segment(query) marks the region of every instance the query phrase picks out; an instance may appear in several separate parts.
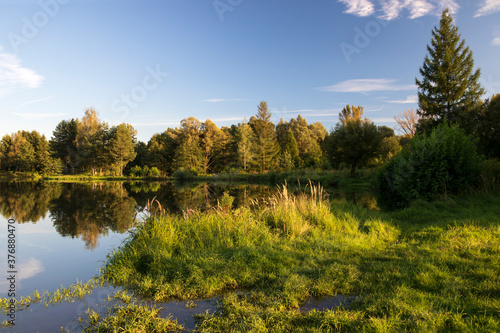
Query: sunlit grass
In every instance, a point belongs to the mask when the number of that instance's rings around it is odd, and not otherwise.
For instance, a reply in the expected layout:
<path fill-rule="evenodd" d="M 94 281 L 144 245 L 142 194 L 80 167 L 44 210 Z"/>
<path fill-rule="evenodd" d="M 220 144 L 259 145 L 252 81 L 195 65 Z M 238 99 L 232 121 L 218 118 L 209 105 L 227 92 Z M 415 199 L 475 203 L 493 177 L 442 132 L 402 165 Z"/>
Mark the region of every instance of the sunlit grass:
<path fill-rule="evenodd" d="M 150 333 L 179 332 L 184 330 L 183 326 L 170 318 L 162 318 L 160 315 L 162 309 L 156 305 L 149 306 L 136 301 L 133 295 L 123 291 L 119 291 L 109 298 L 110 302 L 107 306 L 99 310 L 88 310 L 83 318 L 79 318 L 78 321 L 84 328 L 84 332 L 108 333 L 117 332 L 146 332 Z"/>
<path fill-rule="evenodd" d="M 148 206 L 153 216 L 137 226 L 123 246 L 110 254 L 98 280 L 63 288 L 53 293 L 34 294 L 18 301 L 18 310 L 35 303 L 50 304 L 84 298 L 97 284 L 110 283 L 132 289 L 137 294 L 159 302 L 172 299 L 191 299 L 218 295 L 221 301 L 216 311 L 197 315 L 197 330 L 201 332 L 225 331 L 306 332 L 344 331 L 391 332 L 411 331 L 418 332 L 500 332 L 500 195 L 480 194 L 466 198 L 451 197 L 435 202 L 416 201 L 404 210 L 389 212 L 370 210 L 344 200 L 329 199 L 320 186 L 308 184 L 297 194 L 292 194 L 285 185 L 273 196 L 256 200 L 248 207 L 232 208 L 232 198 L 226 193 L 214 208 L 205 212 L 189 209 L 180 215 L 167 214 L 154 200 Z M 100 312 L 89 312 L 83 323 L 88 332 L 143 331 L 175 331 L 180 329 L 174 321 L 159 318 L 159 308 L 144 305 L 127 292 L 118 292 L 112 299 L 114 303 Z M 351 296 L 352 302 L 344 306 L 322 311 L 301 312 L 300 307 L 310 297 L 334 296 L 338 294 Z M 7 309 L 9 299 L 2 299 L 2 308 Z"/>
<path fill-rule="evenodd" d="M 94 278 L 86 282 L 79 281 L 67 287 L 62 286 L 54 292 L 45 291 L 41 293 L 37 290 L 29 296 L 17 298 L 14 298 L 16 310 L 22 310 L 26 309 L 33 304 L 41 304 L 45 306 L 53 305 L 65 302 L 73 302 L 78 300 L 82 300 L 88 295 L 92 293 L 96 287 L 104 285 L 101 279 Z M 11 298 L 2 298 L 0 301 L 0 307 L 6 315 L 9 309 L 9 305 L 11 302 Z"/>
<path fill-rule="evenodd" d="M 165 215 L 150 219 L 137 230 L 137 235 L 122 248 L 111 255 L 102 276 L 105 280 L 135 289 L 142 295 L 158 300 L 173 298 L 186 299 L 224 294 L 218 311 L 198 317 L 198 330 L 203 331 L 361 331 L 386 332 L 415 331 L 498 331 L 500 327 L 500 196 L 480 195 L 468 198 L 452 198 L 432 203 L 416 201 L 409 208 L 395 212 L 371 211 L 345 201 L 327 201 L 320 186 L 312 186 L 294 196 L 283 186 L 273 197 L 256 200 L 251 207 L 228 210 L 221 207 L 202 213 L 195 211 L 185 212 L 184 217 Z M 351 306 L 322 311 L 300 312 L 299 307 L 309 296 L 326 296 L 338 294 L 356 296 Z M 243 293 L 226 293 L 232 290 L 243 290 Z"/>

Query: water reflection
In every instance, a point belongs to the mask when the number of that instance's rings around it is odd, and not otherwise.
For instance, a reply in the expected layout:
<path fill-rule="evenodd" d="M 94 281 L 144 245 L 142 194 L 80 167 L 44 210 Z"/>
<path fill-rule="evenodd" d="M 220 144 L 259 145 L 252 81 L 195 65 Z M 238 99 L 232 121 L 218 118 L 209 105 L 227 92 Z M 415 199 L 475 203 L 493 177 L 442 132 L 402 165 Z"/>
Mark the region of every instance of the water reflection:
<path fill-rule="evenodd" d="M 73 238 L 77 237 L 83 240 L 87 249 L 93 249 L 97 246 L 100 235 L 107 235 L 110 230 L 116 232 L 122 233 L 126 231 L 127 227 L 133 224 L 135 216 L 135 209 L 137 204 L 134 198 L 130 196 L 122 183 L 99 184 L 86 185 L 78 184 L 64 184 L 64 191 L 56 198 L 52 199 L 50 207 L 50 215 L 54 226 L 58 233 L 63 236 L 68 236 Z"/>
<path fill-rule="evenodd" d="M 0 212 L 4 217 L 13 218 L 19 223 L 23 223 L 30 222 L 35 223 L 44 218 L 49 210 L 51 200 L 60 196 L 63 190 L 63 184 L 51 183 L 13 182 L 0 182 Z"/>
<path fill-rule="evenodd" d="M 148 201 L 156 197 L 162 208 L 171 213 L 178 214 L 189 209 L 204 211 L 216 206 L 220 197 L 226 192 L 235 198 L 233 203 L 235 207 L 248 206 L 252 200 L 269 196 L 278 191 L 276 186 L 221 183 L 192 183 L 178 184 L 170 182 L 132 182 L 128 183 L 116 182 L 95 183 L 87 184 L 77 183 L 35 182 L 0 182 L 0 213 L 7 218 L 13 218 L 19 223 L 35 223 L 49 215 L 54 228 L 61 236 L 82 239 L 87 249 L 93 250 L 98 246 L 100 236 L 106 236 L 110 232 L 123 233 L 134 224 L 136 215 L 146 207 Z M 330 190 L 330 198 L 350 201 L 370 209 L 378 209 L 376 199 L 370 193 L 344 193 Z"/>

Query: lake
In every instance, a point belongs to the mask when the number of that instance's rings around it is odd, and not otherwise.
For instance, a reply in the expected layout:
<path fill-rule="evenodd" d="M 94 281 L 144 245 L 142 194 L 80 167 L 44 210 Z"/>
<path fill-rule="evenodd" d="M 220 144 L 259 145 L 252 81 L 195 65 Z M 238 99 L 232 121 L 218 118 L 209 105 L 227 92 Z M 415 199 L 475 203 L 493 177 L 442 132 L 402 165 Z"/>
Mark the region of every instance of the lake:
<path fill-rule="evenodd" d="M 221 184 L 208 183 L 186 184 L 143 182 L 66 183 L 58 182 L 0 182 L 0 246 L 5 253 L 0 265 L 4 276 L 8 278 L 7 256 L 9 233 L 14 233 L 15 241 L 16 297 L 28 296 L 36 290 L 53 292 L 63 285 L 67 287 L 77 281 L 87 281 L 98 273 L 108 254 L 130 236 L 128 231 L 136 221 L 145 218 L 147 214 L 145 210 L 149 201 L 156 199 L 164 210 L 176 214 L 181 214 L 189 209 L 206 211 L 217 205 L 218 200 L 226 191 L 235 198 L 233 206 L 250 205 L 253 200 L 272 195 L 277 190 L 277 186 Z M 110 287 L 96 291 L 84 302 L 64 303 L 46 308 L 39 305 L 32 305 L 29 309 L 16 312 L 16 327 L 2 328 L 5 332 L 33 331 L 48 332 L 60 331 L 61 327 L 74 331 L 79 331 L 73 322 L 76 317 L 83 314 L 88 307 L 101 303 L 114 288 Z M 182 308 L 185 318 L 179 314 L 179 322 L 193 328 L 193 322 L 186 319 L 198 312 L 188 311 L 181 304 L 173 303 L 164 307 L 171 312 L 175 312 L 175 306 Z M 375 204 L 371 195 L 347 194 L 347 198 L 368 206 Z M 10 283 L 5 277 L 0 283 L 1 298 L 8 298 Z M 210 302 L 200 300 L 199 312 L 204 312 Z M 346 196 L 330 190 L 331 197 Z M 9 318 L 2 314 L 1 321 Z"/>

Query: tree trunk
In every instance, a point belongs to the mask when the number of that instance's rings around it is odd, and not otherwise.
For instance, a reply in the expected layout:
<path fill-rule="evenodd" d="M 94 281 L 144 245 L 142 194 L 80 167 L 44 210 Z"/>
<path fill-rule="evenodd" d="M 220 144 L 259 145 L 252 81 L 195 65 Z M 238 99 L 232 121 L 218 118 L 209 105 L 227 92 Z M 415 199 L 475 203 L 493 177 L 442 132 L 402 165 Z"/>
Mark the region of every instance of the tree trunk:
<path fill-rule="evenodd" d="M 357 163 L 353 163 L 351 166 L 350 177 L 353 178 L 354 178 L 355 174 L 356 166 L 357 168 Z"/>

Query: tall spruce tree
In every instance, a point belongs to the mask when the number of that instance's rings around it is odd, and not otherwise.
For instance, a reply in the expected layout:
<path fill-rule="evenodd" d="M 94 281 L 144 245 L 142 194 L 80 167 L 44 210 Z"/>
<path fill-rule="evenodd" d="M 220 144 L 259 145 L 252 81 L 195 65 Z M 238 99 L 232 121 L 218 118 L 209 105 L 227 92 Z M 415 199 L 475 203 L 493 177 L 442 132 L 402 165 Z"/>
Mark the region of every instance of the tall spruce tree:
<path fill-rule="evenodd" d="M 422 80 L 416 79 L 416 83 L 418 87 L 419 113 L 423 118 L 419 125 L 419 132 L 428 131 L 435 127 L 446 119 L 450 122 L 455 122 L 464 128 L 470 127 L 470 113 L 478 106 L 481 97 L 485 92 L 479 83 L 480 69 L 474 70 L 474 63 L 471 49 L 465 46 L 465 41 L 458 32 L 458 28 L 453 23 L 453 19 L 448 9 L 444 9 L 442 15 L 439 28 L 435 27 L 432 33 L 431 45 L 427 46 L 428 53 L 420 70 Z"/>
<path fill-rule="evenodd" d="M 253 128 L 256 140 L 255 151 L 255 162 L 258 168 L 261 172 L 269 169 L 276 165 L 276 157 L 280 150 L 276 137 L 274 126 L 270 119 L 271 117 L 271 113 L 268 109 L 267 102 L 262 100 L 258 107 L 258 111 L 256 117 L 252 117 L 250 120 L 250 124 Z"/>

